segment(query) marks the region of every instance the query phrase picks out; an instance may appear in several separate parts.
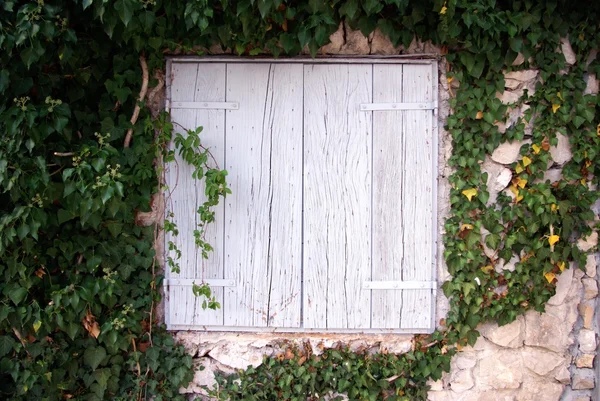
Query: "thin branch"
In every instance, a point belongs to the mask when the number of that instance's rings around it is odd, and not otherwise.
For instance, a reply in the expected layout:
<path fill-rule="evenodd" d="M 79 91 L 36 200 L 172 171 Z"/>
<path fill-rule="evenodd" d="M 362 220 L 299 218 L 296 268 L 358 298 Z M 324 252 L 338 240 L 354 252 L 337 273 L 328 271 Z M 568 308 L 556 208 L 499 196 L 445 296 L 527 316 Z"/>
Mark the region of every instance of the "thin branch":
<path fill-rule="evenodd" d="M 138 101 L 135 106 L 133 114 L 130 121 L 132 126 L 136 123 L 139 116 L 140 110 L 140 104 L 144 101 L 148 87 L 149 78 L 148 69 L 145 57 L 142 53 L 139 59 L 142 70 L 142 85 L 139 96 Z M 126 148 L 130 147 L 130 143 L 132 138 L 133 132 L 133 127 L 127 131 L 127 133 L 124 142 L 124 147 Z"/>
<path fill-rule="evenodd" d="M 213 154 L 211 153 L 209 149 L 200 144 L 199 147 L 209 155 L 212 159 L 215 164 L 215 168 L 219 169 L 219 166 L 217 161 Z M 171 123 L 177 125 L 183 129 L 183 130 L 188 131 L 188 129 L 177 122 L 175 121 L 171 121 Z"/>
<path fill-rule="evenodd" d="M 71 157 L 75 155 L 75 153 L 73 152 L 53 152 L 54 156 L 61 157 Z"/>

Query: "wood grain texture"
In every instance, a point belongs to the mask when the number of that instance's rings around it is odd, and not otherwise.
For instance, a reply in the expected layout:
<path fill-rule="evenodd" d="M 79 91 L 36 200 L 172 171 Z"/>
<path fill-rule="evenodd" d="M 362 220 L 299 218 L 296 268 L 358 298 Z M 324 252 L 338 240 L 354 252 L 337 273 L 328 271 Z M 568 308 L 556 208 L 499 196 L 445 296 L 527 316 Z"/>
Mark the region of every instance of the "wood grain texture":
<path fill-rule="evenodd" d="M 359 104 L 372 101 L 372 67 L 368 65 L 306 65 L 304 69 L 305 88 L 304 125 L 304 201 L 305 205 L 304 222 L 304 327 L 329 329 L 342 328 L 368 328 L 370 324 L 371 291 L 362 289 L 362 283 L 370 278 L 371 260 L 371 179 L 372 126 L 371 113 L 359 112 Z"/>
<path fill-rule="evenodd" d="M 233 194 L 226 199 L 225 245 L 226 251 L 225 276 L 235 278 L 238 287 L 225 289 L 225 325 L 263 327 L 269 325 L 300 325 L 301 217 L 302 163 L 301 135 L 302 119 L 302 71 L 297 66 L 261 64 L 228 64 L 227 100 L 239 102 L 239 110 L 227 110 L 226 164 Z"/>
<path fill-rule="evenodd" d="M 193 233 L 199 222 L 196 210 L 206 200 L 204 183 L 192 178 L 192 168 L 176 155 L 176 165 L 170 167 L 167 182 L 177 184 L 169 203 L 174 213 L 174 219 L 181 233 L 176 240 L 182 252 L 180 263 L 181 274 L 171 274 L 173 278 L 194 278 L 198 284 L 209 278 L 223 278 L 223 249 L 224 205 L 218 205 L 215 209 L 216 222 L 207 227 L 205 240 L 215 248 L 208 260 L 204 259 L 195 245 Z M 173 80 L 171 91 L 173 101 L 225 101 L 225 64 L 182 64 L 174 63 L 173 68 Z M 212 166 L 218 164 L 221 168 L 224 164 L 224 110 L 195 110 L 173 109 L 171 115 L 175 125 L 175 131 L 185 135 L 186 129 L 194 129 L 200 126 L 204 127 L 200 135 L 203 146 L 210 150 L 215 160 L 208 163 Z M 173 286 L 169 292 L 172 315 L 171 324 L 182 323 L 201 325 L 223 324 L 223 310 L 206 310 L 201 307 L 205 298 L 193 296 L 191 287 Z M 212 290 L 218 303 L 223 301 L 223 288 L 214 287 Z"/>
<path fill-rule="evenodd" d="M 403 144 L 405 133 L 403 122 L 403 113 L 399 111 L 373 111 L 373 256 L 372 277 L 373 281 L 401 281 L 405 253 L 411 251 L 404 248 L 404 226 L 402 216 L 403 191 L 405 190 L 403 179 L 405 173 L 403 155 L 404 151 Z M 402 290 L 372 290 L 372 328 L 399 328 L 402 308 Z M 373 88 L 373 103 L 402 103 L 402 65 L 382 65 L 374 65 Z"/>
<path fill-rule="evenodd" d="M 432 123 L 432 111 L 423 111 L 411 110 L 402 112 L 404 116 L 403 166 L 404 176 L 402 182 L 403 189 L 402 200 L 402 219 L 404 227 L 403 245 L 405 250 L 410 250 L 404 254 L 404 262 L 402 268 L 402 280 L 419 280 L 428 281 L 432 279 L 435 266 L 433 259 L 434 252 L 432 240 L 433 220 L 433 209 L 434 161 Z M 402 295 L 401 328 L 429 328 L 432 320 L 431 314 L 432 290 L 405 290 Z M 403 102 L 433 102 L 431 69 L 430 65 L 404 65 L 403 70 Z"/>

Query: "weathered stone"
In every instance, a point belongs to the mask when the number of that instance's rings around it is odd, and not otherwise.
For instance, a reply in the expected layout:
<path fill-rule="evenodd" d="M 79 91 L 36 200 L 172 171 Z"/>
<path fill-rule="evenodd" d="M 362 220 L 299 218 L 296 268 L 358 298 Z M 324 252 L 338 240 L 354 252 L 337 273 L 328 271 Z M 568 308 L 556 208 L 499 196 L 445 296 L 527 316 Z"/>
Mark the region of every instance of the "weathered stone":
<path fill-rule="evenodd" d="M 209 356 L 224 365 L 236 369 L 245 369 L 249 366 L 257 367 L 262 363 L 264 354 L 268 354 L 270 353 L 268 349 L 259 349 L 248 347 L 247 344 L 242 344 L 230 342 L 224 342 L 219 344 L 208 353 Z"/>
<path fill-rule="evenodd" d="M 207 394 L 205 387 L 211 390 L 216 383 L 215 374 L 216 367 L 214 361 L 210 360 L 210 358 L 201 358 L 194 363 L 194 376 L 191 382 L 186 388 L 180 389 L 180 393 L 184 394 L 188 393 L 201 394 Z"/>
<path fill-rule="evenodd" d="M 573 373 L 572 382 L 572 387 L 574 390 L 593 389 L 595 385 L 595 375 L 593 369 L 575 369 Z"/>
<path fill-rule="evenodd" d="M 591 400 L 590 393 L 592 393 L 588 390 L 573 390 L 571 387 L 567 386 L 564 391 L 562 397 L 562 401 L 589 401 Z"/>
<path fill-rule="evenodd" d="M 505 264 L 503 259 L 498 259 L 498 260 L 495 266 L 495 271 L 499 273 L 501 273 L 504 271 L 514 271 L 516 267 L 516 264 L 520 262 L 520 258 L 519 255 L 513 255 L 510 260 L 506 263 Z M 505 193 L 507 192 L 510 194 L 515 195 L 510 191 L 505 191 Z"/>
<path fill-rule="evenodd" d="M 378 28 L 372 33 L 371 40 L 370 54 L 383 55 L 392 55 L 399 54 L 399 49 L 394 46 L 388 36 L 384 35 Z"/>
<path fill-rule="evenodd" d="M 474 367 L 476 365 L 477 361 L 476 357 L 473 355 L 468 354 L 464 353 L 458 353 L 453 359 L 452 364 L 458 369 L 470 369 Z"/>
<path fill-rule="evenodd" d="M 523 145 L 532 143 L 530 140 L 526 140 L 522 141 L 505 142 L 499 145 L 494 151 L 491 156 L 492 160 L 498 163 L 507 165 L 517 161 L 520 156 L 520 150 Z"/>
<path fill-rule="evenodd" d="M 594 318 L 595 309 L 594 305 L 595 301 L 584 301 L 579 304 L 578 309 L 583 321 L 583 327 L 587 329 L 592 329 Z"/>
<path fill-rule="evenodd" d="M 516 399 L 517 392 L 513 390 L 497 390 L 493 391 L 485 391 L 481 393 L 474 393 L 472 397 L 466 398 L 465 397 L 464 401 L 511 401 L 515 401 Z M 464 399 L 459 399 L 462 401 Z"/>
<path fill-rule="evenodd" d="M 370 45 L 367 37 L 362 34 L 360 30 L 352 30 L 347 23 L 344 29 L 346 29 L 345 42 L 340 49 L 339 54 L 353 55 L 368 54 L 370 53 Z"/>
<path fill-rule="evenodd" d="M 552 352 L 548 352 L 538 348 L 526 347 L 522 350 L 523 363 L 528 369 L 540 376 L 545 376 L 561 364 L 565 362 L 566 358 L 558 354 Z"/>
<path fill-rule="evenodd" d="M 572 158 L 571 146 L 569 142 L 569 138 L 561 133 L 557 133 L 558 142 L 556 146 L 551 146 L 549 152 L 550 150 L 551 157 L 554 162 L 560 165 L 564 164 Z"/>
<path fill-rule="evenodd" d="M 403 336 L 397 339 L 386 341 L 382 341 L 379 348 L 383 351 L 384 350 L 389 353 L 400 354 L 406 353 L 411 350 L 412 344 L 412 338 L 409 336 Z"/>
<path fill-rule="evenodd" d="M 586 74 L 585 79 L 586 83 L 586 87 L 584 91 L 584 95 L 594 95 L 598 94 L 599 90 L 600 83 L 596 76 L 596 74 L 593 74 L 589 73 L 591 74 Z"/>
<path fill-rule="evenodd" d="M 596 348 L 596 342 L 595 331 L 588 329 L 581 329 L 578 336 L 579 348 L 582 352 L 590 353 L 595 352 Z"/>
<path fill-rule="evenodd" d="M 500 327 L 495 323 L 488 323 L 482 324 L 479 328 L 480 333 L 487 339 L 493 343 L 503 347 L 512 348 L 522 347 L 524 340 L 524 322 L 522 317 L 518 317 L 514 322 Z"/>
<path fill-rule="evenodd" d="M 511 88 L 515 89 L 519 85 L 514 85 L 513 80 L 519 83 L 534 81 L 537 77 L 539 73 L 537 70 L 530 69 L 528 70 L 524 70 L 508 72 L 504 74 L 505 78 L 505 86 Z M 509 80 L 511 82 L 509 85 Z"/>
<path fill-rule="evenodd" d="M 564 364 L 564 365 L 557 369 L 556 374 L 555 372 L 554 379 L 557 381 L 562 384 L 570 384 L 571 380 L 571 376 L 570 372 L 568 368 L 569 364 Z"/>
<path fill-rule="evenodd" d="M 591 255 L 587 255 L 586 263 L 585 268 L 587 276 L 594 278 L 596 277 L 597 267 L 596 260 L 595 256 L 590 254 Z"/>
<path fill-rule="evenodd" d="M 474 369 L 473 373 L 478 384 L 478 388 L 482 390 L 493 389 L 514 389 L 519 388 L 523 375 L 522 357 L 519 352 L 515 352 L 511 350 L 498 350 L 492 357 L 488 357 L 479 361 L 478 365 Z"/>
<path fill-rule="evenodd" d="M 339 54 L 343 45 L 345 44 L 344 39 L 344 33 L 343 22 L 341 22 L 337 30 L 329 37 L 330 43 L 329 43 L 322 47 L 319 51 L 320 54 Z"/>
<path fill-rule="evenodd" d="M 427 400 L 430 401 L 451 401 L 455 400 L 455 396 L 453 392 L 449 390 L 445 390 L 447 391 L 432 391 L 428 392 L 428 396 Z"/>
<path fill-rule="evenodd" d="M 598 296 L 598 286 L 596 280 L 592 278 L 585 278 L 581 280 L 584 288 L 584 297 L 587 301 L 588 300 L 595 298 Z"/>
<path fill-rule="evenodd" d="M 461 393 L 474 387 L 474 381 L 470 371 L 468 370 L 458 370 L 450 373 L 449 388 L 453 390 L 454 392 Z"/>
<path fill-rule="evenodd" d="M 581 354 L 576 358 L 576 362 L 575 363 L 577 368 L 593 368 L 593 363 L 595 358 L 595 354 Z"/>
<path fill-rule="evenodd" d="M 441 379 L 436 381 L 434 381 L 431 379 L 430 378 L 427 382 L 427 384 L 430 388 L 430 392 L 435 392 L 444 390 L 443 389 L 443 382 Z"/>
<path fill-rule="evenodd" d="M 543 182 L 550 181 L 550 183 L 553 183 L 558 181 L 562 179 L 562 169 L 554 168 L 553 168 L 546 170 L 544 173 Z"/>
<path fill-rule="evenodd" d="M 526 326 L 525 345 L 542 347 L 558 353 L 563 352 L 573 343 L 573 339 L 570 334 L 577 319 L 578 315 L 575 304 L 566 303 L 558 306 L 551 305 L 547 305 L 546 312 L 542 314 L 535 311 L 528 311 L 525 315 Z"/>
<path fill-rule="evenodd" d="M 493 161 L 487 156 L 481 167 L 482 171 L 488 174 L 487 181 L 487 188 L 490 196 L 488 203 L 491 204 L 496 201 L 498 193 L 507 187 L 512 178 L 512 174 L 511 170 L 500 164 Z"/>
<path fill-rule="evenodd" d="M 582 251 L 586 252 L 595 247 L 598 245 L 598 233 L 594 230 L 589 236 L 585 238 L 581 238 L 578 242 L 578 246 Z"/>
<path fill-rule="evenodd" d="M 574 65 L 576 62 L 576 55 L 572 47 L 568 38 L 561 38 L 560 43 L 561 41 L 561 51 L 563 54 L 568 65 Z"/>
<path fill-rule="evenodd" d="M 543 381 L 525 380 L 517 397 L 517 401 L 542 401 L 558 401 L 560 398 L 563 391 L 563 386 L 551 381 Z"/>
<path fill-rule="evenodd" d="M 565 300 L 568 294 L 571 287 L 574 269 L 568 268 L 563 271 L 557 278 L 556 291 L 554 296 L 548 300 L 548 304 L 553 305 L 558 305 L 562 304 Z"/>
<path fill-rule="evenodd" d="M 504 105 L 507 105 L 515 103 L 520 99 L 521 95 L 517 93 L 510 91 L 505 91 L 501 93 L 497 91 L 496 96 Z"/>

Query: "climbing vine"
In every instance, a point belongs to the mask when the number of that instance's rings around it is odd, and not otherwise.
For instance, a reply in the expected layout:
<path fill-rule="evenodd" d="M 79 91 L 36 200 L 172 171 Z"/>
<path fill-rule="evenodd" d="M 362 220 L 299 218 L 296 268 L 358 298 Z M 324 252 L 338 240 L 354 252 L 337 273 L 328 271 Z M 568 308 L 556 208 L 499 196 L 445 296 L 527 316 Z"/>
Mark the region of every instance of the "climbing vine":
<path fill-rule="evenodd" d="M 224 171 L 205 168 L 210 155 L 201 148 L 201 132 L 190 126 L 186 136 L 176 136 L 165 115 L 153 116 L 145 105 L 158 101 L 152 88 L 160 87 L 165 53 L 197 53 L 216 44 L 242 56 L 316 54 L 343 20 L 366 36 L 378 29 L 396 45 L 408 46 L 415 36 L 442 46 L 448 66 L 448 84 L 453 88 L 447 127 L 452 139 L 451 214 L 445 224 L 445 261 L 453 278 L 442 286 L 451 306 L 440 331 L 415 338 L 412 350 L 400 356 L 350 351 L 342 347 L 314 356 L 307 347 L 265 361 L 262 366 L 222 378 L 214 396 L 224 400 L 317 399 L 325 394 L 345 393 L 358 400 L 426 399 L 426 380 L 440 378 L 458 349 L 477 340 L 477 324 L 491 320 L 506 324 L 528 309 L 542 310 L 555 290 L 556 276 L 573 261 L 582 267 L 584 255 L 575 244 L 590 233 L 600 165 L 594 161 L 600 151 L 599 96 L 585 93 L 585 73 L 600 76 L 600 61 L 589 56 L 600 41 L 600 7 L 596 1 L 396 0 L 204 0 L 182 1 L 140 0 L 10 0 L 0 3 L 0 224 L 0 394 L 3 399 L 25 400 L 184 399 L 177 391 L 194 375 L 191 357 L 157 324 L 156 309 L 162 277 L 157 270 L 153 245 L 157 229 L 136 224 L 136 212 L 149 212 L 152 194 L 164 190 L 155 161 L 179 157 L 192 164 L 213 189 L 201 221 L 211 222 L 210 207 L 227 192 Z M 524 139 L 527 129 L 532 143 L 522 146 L 519 160 L 511 166 L 513 177 L 508 194 L 500 194 L 495 204 L 490 204 L 482 162 L 501 142 Z M 541 79 L 533 94 L 527 92 L 512 105 L 504 105 L 495 95 L 505 89 L 504 71 L 539 68 Z M 574 158 L 563 167 L 562 178 L 551 184 L 544 181 L 551 146 L 557 144 L 557 132 L 568 136 Z M 508 110 L 524 104 L 530 106 L 525 115 L 501 133 L 497 125 L 507 123 Z M 559 38 L 569 38 L 577 61 L 567 66 Z M 516 254 L 520 258 L 513 271 L 496 269 L 498 263 L 507 263 Z M 203 252 L 210 252 L 199 227 L 195 237 Z M 216 307 L 207 289 L 199 286 L 195 292 L 210 297 L 207 306 Z M 181 155 L 165 146 L 177 141 Z M 173 234 L 177 228 L 166 223 L 165 228 Z M 525 61 L 512 66 L 518 55 Z M 176 270 L 176 259 L 167 266 Z"/>

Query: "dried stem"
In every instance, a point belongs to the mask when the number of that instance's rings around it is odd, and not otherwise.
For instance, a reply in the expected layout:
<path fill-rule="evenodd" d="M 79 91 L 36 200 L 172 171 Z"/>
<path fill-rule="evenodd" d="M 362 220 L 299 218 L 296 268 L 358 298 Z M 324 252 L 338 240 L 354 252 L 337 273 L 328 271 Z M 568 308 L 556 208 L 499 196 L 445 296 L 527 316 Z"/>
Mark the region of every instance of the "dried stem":
<path fill-rule="evenodd" d="M 141 55 L 139 59 L 142 70 L 142 85 L 139 96 L 138 101 L 135 106 L 133 114 L 130 121 L 132 126 L 136 123 L 139 116 L 140 110 L 140 104 L 144 101 L 148 87 L 149 78 L 148 69 L 147 63 L 144 55 Z M 126 148 L 130 147 L 130 145 L 133 133 L 133 127 L 128 129 L 124 142 L 124 147 Z"/>

